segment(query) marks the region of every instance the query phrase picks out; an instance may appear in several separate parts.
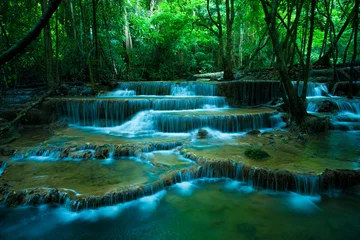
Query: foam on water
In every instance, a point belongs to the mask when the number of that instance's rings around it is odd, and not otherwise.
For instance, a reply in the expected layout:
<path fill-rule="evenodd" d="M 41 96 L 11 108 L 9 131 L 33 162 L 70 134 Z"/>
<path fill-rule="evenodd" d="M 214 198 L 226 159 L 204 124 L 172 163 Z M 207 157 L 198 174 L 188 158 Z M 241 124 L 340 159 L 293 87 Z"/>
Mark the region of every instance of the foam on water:
<path fill-rule="evenodd" d="M 174 96 L 194 96 L 196 95 L 195 92 L 192 91 L 189 86 L 182 86 L 176 85 L 172 85 L 171 88 L 171 95 Z"/>
<path fill-rule="evenodd" d="M 183 196 L 188 196 L 192 195 L 194 191 L 197 187 L 194 183 L 193 181 L 187 182 L 189 181 L 185 181 L 185 182 L 178 183 L 173 186 L 173 187 L 177 193 Z"/>
<path fill-rule="evenodd" d="M 206 138 L 208 140 L 223 140 L 230 141 L 234 139 L 236 137 L 244 135 L 246 133 L 240 132 L 242 133 L 224 133 L 220 131 L 206 127 L 201 129 L 207 131 L 208 135 Z M 197 136 L 199 129 L 197 129 L 191 132 L 192 141 L 193 142 L 201 141 L 201 139 L 198 139 Z"/>
<path fill-rule="evenodd" d="M 125 90 L 121 89 L 118 89 L 114 91 L 103 95 L 98 96 L 101 97 L 121 97 L 136 96 L 136 92 L 134 90 L 130 90 L 126 89 Z"/>
<path fill-rule="evenodd" d="M 0 177 L 2 174 L 5 170 L 7 165 L 6 162 L 3 162 L 1 166 L 0 167 Z"/>
<path fill-rule="evenodd" d="M 308 213 L 312 213 L 320 210 L 320 208 L 315 204 L 321 201 L 321 196 L 317 195 L 318 196 L 313 196 L 303 195 L 291 192 L 288 197 L 287 200 L 291 208 L 296 211 Z"/>
<path fill-rule="evenodd" d="M 318 111 L 318 107 L 317 104 L 310 102 L 307 106 L 307 112 L 317 112 Z"/>
<path fill-rule="evenodd" d="M 131 120 L 119 126 L 115 127 L 105 128 L 108 129 L 110 134 L 114 134 L 114 135 L 118 134 L 122 135 L 124 134 L 130 137 L 133 137 L 140 134 L 142 135 L 151 134 L 155 132 L 154 127 L 154 122 L 152 116 L 151 111 L 142 111 L 144 112 L 140 112 L 134 116 Z"/>
<path fill-rule="evenodd" d="M 253 192 L 255 192 L 255 190 L 251 185 L 250 187 L 247 183 L 238 181 L 232 180 L 227 179 L 225 182 L 224 187 L 226 190 L 233 191 L 238 191 L 245 194 L 249 194 Z"/>

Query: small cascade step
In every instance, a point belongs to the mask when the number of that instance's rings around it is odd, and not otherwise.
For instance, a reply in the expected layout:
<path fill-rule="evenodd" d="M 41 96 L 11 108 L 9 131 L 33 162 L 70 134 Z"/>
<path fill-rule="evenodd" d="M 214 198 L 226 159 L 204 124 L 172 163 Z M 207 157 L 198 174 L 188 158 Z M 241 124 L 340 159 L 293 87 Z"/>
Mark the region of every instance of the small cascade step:
<path fill-rule="evenodd" d="M 176 114 L 172 113 L 168 114 L 158 114 L 154 116 L 156 128 L 157 129 L 162 132 L 188 132 L 197 129 L 206 127 L 228 133 L 243 132 L 249 131 L 255 129 L 259 129 L 276 127 L 279 122 L 282 122 L 281 117 L 277 118 L 277 113 L 266 112 L 262 113 L 258 113 L 238 114 L 234 113 L 214 115 L 213 111 L 205 114 L 192 114 L 182 113 Z"/>
<path fill-rule="evenodd" d="M 313 114 L 317 114 L 328 115 L 330 119 L 330 130 L 340 130 L 345 131 L 356 130 L 360 130 L 360 100 L 349 100 L 344 98 L 334 97 L 326 97 L 328 98 L 313 99 L 308 103 L 307 107 L 307 111 Z"/>
<path fill-rule="evenodd" d="M 278 113 L 270 109 L 263 108 L 265 109 L 235 109 L 221 110 L 171 111 L 155 111 L 141 112 L 135 116 L 133 119 L 114 129 L 114 131 L 120 134 L 125 133 L 129 134 L 134 133 L 156 132 L 173 133 L 185 133 L 197 129 L 206 127 L 224 132 L 231 133 L 249 131 L 255 129 L 269 128 L 274 127 L 279 127 L 283 121 Z"/>
<path fill-rule="evenodd" d="M 329 96 L 329 92 L 326 84 L 323 83 L 309 82 L 308 81 L 307 92 L 306 96 L 309 97 Z M 297 84 L 299 84 L 297 90 L 298 88 L 298 95 L 301 96 L 302 94 L 304 83 L 305 82 L 299 82 L 293 81 L 292 83 L 295 88 L 297 87 Z"/>

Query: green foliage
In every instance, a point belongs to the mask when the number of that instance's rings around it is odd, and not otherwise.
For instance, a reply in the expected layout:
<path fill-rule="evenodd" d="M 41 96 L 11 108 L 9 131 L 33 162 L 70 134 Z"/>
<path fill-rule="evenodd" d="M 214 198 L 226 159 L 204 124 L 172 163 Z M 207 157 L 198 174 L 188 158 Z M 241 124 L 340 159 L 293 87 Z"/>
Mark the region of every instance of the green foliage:
<path fill-rule="evenodd" d="M 263 160 L 271 156 L 266 152 L 260 149 L 247 149 L 244 154 L 248 157 L 256 160 Z"/>
<path fill-rule="evenodd" d="M 96 8 L 99 55 L 99 84 L 111 80 L 169 80 L 186 77 L 192 74 L 204 72 L 212 72 L 222 70 L 218 40 L 213 31 L 217 29 L 210 20 L 205 0 L 172 0 L 154 1 L 155 5 L 151 15 L 150 10 L 151 0 L 143 0 L 111 1 L 97 1 Z M 60 80 L 65 81 L 90 81 L 89 61 L 94 55 L 93 7 L 91 0 L 69 0 L 63 2 L 50 22 L 54 76 L 56 67 L 59 66 Z M 234 71 L 249 67 L 257 68 L 274 66 L 271 40 L 264 44 L 268 38 L 268 34 L 260 1 L 241 0 L 235 2 L 236 14 L 233 29 L 233 55 Z M 4 51 L 24 36 L 39 19 L 42 13 L 39 0 L 16 1 L 15 0 L 0 1 L 0 20 L 4 30 L 0 34 L 0 52 Z M 46 76 L 45 52 L 43 35 L 28 47 L 23 54 L 6 65 L 4 72 L 10 85 L 17 85 L 29 82 L 44 83 Z M 319 57 L 325 41 L 325 50 L 330 48 L 330 34 L 324 42 L 326 22 L 324 2 L 319 1 L 315 20 L 315 28 L 311 61 L 316 61 Z M 339 31 L 353 7 L 353 1 L 335 1 L 331 9 L 331 16 L 335 29 L 335 34 Z M 346 54 L 348 62 L 353 52 L 353 42 L 347 47 L 352 31 L 351 23 L 338 42 L 338 62 L 343 62 Z M 307 9 L 310 1 L 306 0 L 297 29 L 296 43 L 301 49 L 306 49 L 301 40 L 308 34 Z M 280 1 L 279 14 L 291 25 L 294 20 L 296 12 L 294 9 L 287 18 L 291 1 Z M 282 41 L 286 38 L 287 29 L 280 24 L 278 31 Z M 210 11 L 216 21 L 216 12 L 215 1 L 210 1 Z M 224 1 L 220 1 L 220 12 L 225 23 L 225 12 Z M 132 47 L 125 49 L 127 38 L 131 39 Z M 299 55 L 295 54 L 294 63 L 300 63 Z M 125 26 L 129 27 L 129 36 L 125 36 Z M 257 47 L 265 45 L 260 51 L 256 52 Z M 56 62 L 57 47 L 59 63 Z M 58 35 L 55 29 L 58 21 Z M 227 31 L 224 23 L 223 32 Z"/>

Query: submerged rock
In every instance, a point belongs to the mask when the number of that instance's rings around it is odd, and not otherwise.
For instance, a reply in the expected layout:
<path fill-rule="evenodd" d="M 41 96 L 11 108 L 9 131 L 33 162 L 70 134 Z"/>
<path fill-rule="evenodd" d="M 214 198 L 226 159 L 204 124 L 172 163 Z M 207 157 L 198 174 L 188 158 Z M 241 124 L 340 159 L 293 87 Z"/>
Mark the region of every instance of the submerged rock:
<path fill-rule="evenodd" d="M 262 133 L 258 130 L 256 129 L 254 130 L 252 130 L 246 133 L 249 135 L 257 135 Z"/>
<path fill-rule="evenodd" d="M 302 132 L 310 133 L 313 132 L 315 133 L 324 132 L 328 131 L 330 126 L 330 122 L 329 118 L 325 118 L 314 116 L 307 116 L 303 122 L 300 127 Z"/>
<path fill-rule="evenodd" d="M 208 131 L 204 129 L 199 129 L 197 133 L 197 138 L 200 139 L 204 139 L 208 137 L 209 135 Z"/>

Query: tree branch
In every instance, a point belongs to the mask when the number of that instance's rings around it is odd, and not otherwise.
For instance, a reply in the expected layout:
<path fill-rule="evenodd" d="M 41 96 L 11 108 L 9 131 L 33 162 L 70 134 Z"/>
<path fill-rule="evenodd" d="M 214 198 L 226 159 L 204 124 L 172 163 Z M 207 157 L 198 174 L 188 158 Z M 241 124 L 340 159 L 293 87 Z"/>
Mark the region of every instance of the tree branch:
<path fill-rule="evenodd" d="M 48 7 L 40 19 L 33 27 L 24 37 L 24 38 L 14 45 L 9 49 L 0 55 L 0 66 L 1 66 L 13 58 L 25 48 L 33 41 L 39 36 L 42 30 L 48 23 L 54 12 L 56 11 L 62 0 L 50 0 Z"/>

